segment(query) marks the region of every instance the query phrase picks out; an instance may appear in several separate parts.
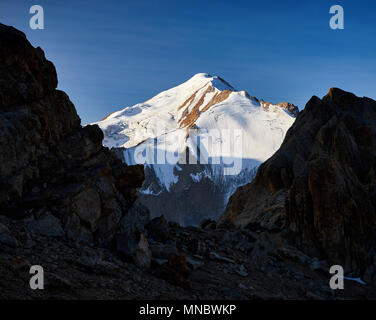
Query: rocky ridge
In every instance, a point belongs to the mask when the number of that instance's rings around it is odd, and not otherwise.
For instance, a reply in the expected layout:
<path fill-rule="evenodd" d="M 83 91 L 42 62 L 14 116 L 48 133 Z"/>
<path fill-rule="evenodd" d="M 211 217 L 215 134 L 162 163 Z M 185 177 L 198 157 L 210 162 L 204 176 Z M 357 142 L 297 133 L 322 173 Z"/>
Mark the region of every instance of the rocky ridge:
<path fill-rule="evenodd" d="M 376 102 L 368 98 L 362 98 L 333 87 L 323 99 L 312 97 L 289 130 L 281 147 L 271 158 L 261 165 L 253 182 L 239 189 L 231 198 L 227 208 L 220 221 L 221 225 L 230 224 L 245 228 L 262 228 L 276 231 L 287 228 L 295 234 L 295 243 L 311 254 L 320 255 L 332 263 L 344 265 L 346 271 L 366 277 L 368 281 L 374 281 L 376 274 L 375 255 L 376 227 Z"/>
<path fill-rule="evenodd" d="M 82 127 L 74 106 L 65 93 L 56 89 L 58 81 L 55 69 L 52 63 L 47 60 L 41 48 L 33 48 L 23 33 L 13 28 L 0 24 L 0 200 L 1 214 L 10 218 L 23 220 L 27 229 L 49 236 L 58 236 L 88 244 L 93 243 L 109 246 L 115 235 L 122 232 L 119 227 L 125 218 L 127 212 L 133 213 L 135 209 L 130 210 L 135 199 L 136 189 L 144 180 L 143 166 L 127 167 L 108 149 L 102 146 L 103 134 L 99 127 L 90 125 Z"/>

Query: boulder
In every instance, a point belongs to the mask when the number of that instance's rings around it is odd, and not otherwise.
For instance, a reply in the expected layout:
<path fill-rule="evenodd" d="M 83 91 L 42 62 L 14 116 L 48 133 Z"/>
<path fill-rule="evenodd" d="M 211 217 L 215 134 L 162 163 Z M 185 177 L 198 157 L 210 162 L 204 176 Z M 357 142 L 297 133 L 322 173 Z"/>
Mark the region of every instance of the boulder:
<path fill-rule="evenodd" d="M 116 249 L 119 254 L 127 260 L 132 262 L 138 266 L 142 268 L 146 268 L 150 267 L 151 263 L 152 253 L 149 246 L 146 236 L 142 233 L 137 233 L 133 234 L 116 234 Z"/>
<path fill-rule="evenodd" d="M 60 220 L 56 218 L 56 217 L 49 213 L 46 213 L 46 214 L 39 218 L 39 219 L 31 221 L 26 223 L 27 229 L 32 232 L 40 234 L 44 236 L 53 237 L 60 237 L 64 235 Z"/>
<path fill-rule="evenodd" d="M 181 253 L 179 254 L 175 254 L 171 255 L 168 261 L 162 265 L 160 269 L 157 273 L 159 276 L 166 280 L 170 283 L 181 287 L 185 289 L 191 289 L 191 283 L 189 279 L 189 271 L 185 255 Z"/>
<path fill-rule="evenodd" d="M 170 232 L 168 223 L 164 216 L 162 214 L 162 216 L 154 218 L 146 225 L 146 229 L 148 233 L 149 236 L 154 240 L 158 242 L 164 243 L 168 240 L 170 236 Z"/>

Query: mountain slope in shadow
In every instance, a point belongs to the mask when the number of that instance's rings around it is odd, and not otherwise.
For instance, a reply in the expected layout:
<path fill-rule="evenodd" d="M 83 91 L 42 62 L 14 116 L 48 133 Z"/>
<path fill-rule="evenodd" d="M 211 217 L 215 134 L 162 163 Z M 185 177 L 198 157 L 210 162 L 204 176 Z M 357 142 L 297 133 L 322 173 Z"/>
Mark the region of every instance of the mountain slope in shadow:
<path fill-rule="evenodd" d="M 231 224 L 245 228 L 259 227 L 271 230 L 279 230 L 287 228 L 296 234 L 296 243 L 309 252 L 318 252 L 331 262 L 343 265 L 345 270 L 375 276 L 376 209 L 376 102 L 368 98 L 362 98 L 333 87 L 323 99 L 312 97 L 289 130 L 281 147 L 271 158 L 261 165 L 253 182 L 238 189 L 231 198 L 227 207 L 220 220 L 220 225 Z"/>

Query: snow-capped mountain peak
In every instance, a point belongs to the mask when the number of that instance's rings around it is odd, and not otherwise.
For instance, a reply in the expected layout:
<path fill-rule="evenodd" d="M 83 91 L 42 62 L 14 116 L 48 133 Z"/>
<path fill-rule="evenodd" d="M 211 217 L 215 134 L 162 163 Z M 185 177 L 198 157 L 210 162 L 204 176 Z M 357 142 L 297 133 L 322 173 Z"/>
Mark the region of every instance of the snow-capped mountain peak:
<path fill-rule="evenodd" d="M 127 148 L 135 146 L 141 142 L 146 138 L 152 138 L 158 135 L 152 133 L 152 127 L 157 125 L 164 128 L 164 133 L 181 128 L 187 127 L 190 128 L 198 118 L 201 112 L 207 111 L 211 105 L 225 100 L 234 89 L 231 85 L 221 78 L 217 76 L 212 76 L 206 73 L 198 73 L 182 84 L 158 94 L 152 98 L 142 103 L 127 107 L 120 111 L 112 113 L 97 123 L 104 131 L 106 137 L 105 144 L 110 147 L 123 147 Z M 135 132 L 135 126 L 149 129 L 145 135 L 140 135 L 140 132 Z"/>
<path fill-rule="evenodd" d="M 162 208 L 166 217 L 184 224 L 196 224 L 204 217 L 216 218 L 227 203 L 228 198 L 237 187 L 251 181 L 259 164 L 267 159 L 279 148 L 288 129 L 292 124 L 298 111 L 294 105 L 287 103 L 277 105 L 252 97 L 245 91 L 238 91 L 222 78 L 204 73 L 198 73 L 184 83 L 160 93 L 146 101 L 113 113 L 97 123 L 104 132 L 104 145 L 111 148 L 116 148 L 127 164 L 141 163 L 145 164 L 146 178 L 143 188 L 140 192 L 140 198 L 147 202 L 153 196 L 152 215 L 160 215 Z M 178 197 L 185 197 L 191 192 L 199 192 L 200 196 L 196 195 L 195 199 L 199 201 L 201 195 L 207 200 L 212 197 L 212 208 L 205 213 L 199 205 L 182 207 L 180 202 L 187 203 L 181 199 L 177 202 Z M 180 162 L 186 151 L 197 160 L 201 160 L 199 155 L 204 155 L 205 163 L 188 164 Z M 238 170 L 233 170 L 232 176 L 227 175 L 229 163 L 238 166 Z M 173 203 L 166 213 L 166 199 Z M 161 208 L 157 205 L 161 200 Z M 145 151 L 150 154 L 145 157 Z"/>

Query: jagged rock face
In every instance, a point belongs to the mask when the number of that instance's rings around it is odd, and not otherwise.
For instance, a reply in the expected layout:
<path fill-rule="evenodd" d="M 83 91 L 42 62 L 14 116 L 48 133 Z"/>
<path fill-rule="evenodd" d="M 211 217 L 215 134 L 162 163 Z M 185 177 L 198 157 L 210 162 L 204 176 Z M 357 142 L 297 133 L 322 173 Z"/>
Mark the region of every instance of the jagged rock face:
<path fill-rule="evenodd" d="M 299 108 L 293 104 L 288 102 L 282 102 L 278 104 L 279 107 L 285 110 L 290 114 L 292 114 L 295 118 L 299 113 Z M 266 102 L 262 99 L 260 99 L 260 103 L 263 107 L 264 109 L 269 110 L 269 107 L 274 105 L 270 102 Z"/>
<path fill-rule="evenodd" d="M 287 227 L 299 235 L 299 243 L 310 249 L 316 248 L 326 255 L 329 260 L 343 265 L 348 270 L 357 270 L 363 273 L 375 273 L 376 214 L 376 102 L 368 98 L 359 98 L 350 93 L 334 88 L 322 99 L 313 96 L 288 132 L 280 150 L 261 166 L 254 181 L 238 190 L 232 197 L 221 219 L 220 224 L 231 223 L 241 227 L 256 226 L 272 229 Z"/>
<path fill-rule="evenodd" d="M 56 89 L 58 81 L 55 69 L 52 63 L 47 61 L 42 50 L 33 48 L 23 33 L 13 28 L 0 24 L 0 200 L 1 214 L 16 218 L 35 220 L 31 225 L 42 232 L 47 230 L 55 217 L 67 236 L 74 239 L 108 241 L 119 227 L 119 222 L 135 199 L 136 187 L 141 186 L 144 177 L 143 166 L 127 167 L 110 151 L 102 146 L 103 132 L 96 126 L 82 127 L 74 106 L 65 93 Z"/>

